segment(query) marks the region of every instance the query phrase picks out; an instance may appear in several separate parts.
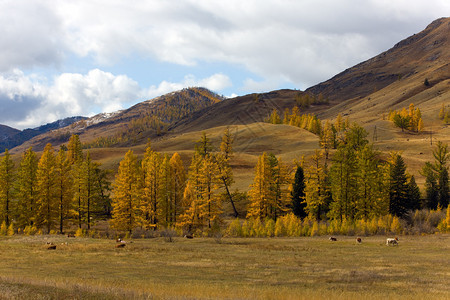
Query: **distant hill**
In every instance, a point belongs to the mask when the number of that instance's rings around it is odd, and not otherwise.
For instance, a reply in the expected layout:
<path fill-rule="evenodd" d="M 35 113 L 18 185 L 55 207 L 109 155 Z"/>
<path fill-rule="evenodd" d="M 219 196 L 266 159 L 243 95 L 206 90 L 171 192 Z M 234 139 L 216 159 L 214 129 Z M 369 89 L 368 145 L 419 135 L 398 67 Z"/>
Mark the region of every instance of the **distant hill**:
<path fill-rule="evenodd" d="M 58 145 L 67 141 L 71 134 L 78 134 L 83 143 L 90 143 L 94 146 L 124 146 L 142 143 L 146 143 L 148 138 L 154 138 L 163 135 L 171 124 L 187 116 L 188 115 L 222 101 L 222 97 L 204 88 L 195 88 L 193 87 L 174 92 L 152 99 L 137 104 L 125 110 L 118 111 L 113 113 L 103 113 L 74 123 L 55 132 L 50 132 L 35 137 L 14 150 L 20 152 L 30 146 L 38 150 L 43 149 L 47 143 Z"/>
<path fill-rule="evenodd" d="M 1 125 L 0 123 L 0 143 L 4 143 L 7 142 L 8 139 L 20 132 L 20 130 L 4 125 Z"/>
<path fill-rule="evenodd" d="M 34 128 L 30 129 L 26 129 L 22 131 L 4 125 L 0 125 L 0 153 L 5 151 L 5 149 L 11 149 L 25 142 L 34 137 L 48 132 L 54 130 L 62 128 L 70 125 L 75 122 L 82 120 L 87 118 L 78 116 L 76 117 L 71 117 L 63 119 Z"/>

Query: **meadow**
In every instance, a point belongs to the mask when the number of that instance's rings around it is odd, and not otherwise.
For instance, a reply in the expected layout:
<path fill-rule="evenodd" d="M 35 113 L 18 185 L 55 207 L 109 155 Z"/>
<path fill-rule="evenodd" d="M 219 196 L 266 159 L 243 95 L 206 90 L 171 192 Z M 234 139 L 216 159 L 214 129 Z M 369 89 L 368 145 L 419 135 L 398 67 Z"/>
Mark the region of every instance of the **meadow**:
<path fill-rule="evenodd" d="M 450 271 L 449 267 L 450 239 L 449 233 L 421 236 L 400 236 L 399 246 L 385 246 L 386 236 L 363 237 L 363 244 L 356 244 L 355 237 L 337 236 L 337 242 L 330 242 L 327 237 L 279 238 L 201 238 L 187 239 L 176 236 L 171 242 L 167 238 L 137 239 L 128 242 L 125 248 L 117 249 L 115 240 L 86 238 L 70 238 L 54 235 L 0 237 L 0 299 L 212 299 L 321 299 L 325 298 L 342 299 L 395 299 L 401 297 L 411 299 L 450 299 Z M 56 244 L 56 250 L 47 250 L 47 241 Z"/>

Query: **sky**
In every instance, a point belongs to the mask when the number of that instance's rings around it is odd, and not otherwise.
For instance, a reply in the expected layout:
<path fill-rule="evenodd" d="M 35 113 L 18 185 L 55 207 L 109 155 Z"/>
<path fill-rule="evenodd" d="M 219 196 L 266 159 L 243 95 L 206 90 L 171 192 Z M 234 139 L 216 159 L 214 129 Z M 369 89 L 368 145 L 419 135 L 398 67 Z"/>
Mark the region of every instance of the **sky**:
<path fill-rule="evenodd" d="M 227 97 L 286 88 L 303 90 L 328 79 L 342 71 L 387 50 L 403 39 L 422 30 L 435 19 L 450 16 L 450 1 L 445 0 L 244 0 L 217 1 L 213 0 L 140 1 L 106 0 L 1 0 L 0 5 L 0 123 L 19 129 L 31 128 L 70 116 L 90 116 L 102 112 L 112 112 L 161 95 L 188 87 L 201 86 Z"/>

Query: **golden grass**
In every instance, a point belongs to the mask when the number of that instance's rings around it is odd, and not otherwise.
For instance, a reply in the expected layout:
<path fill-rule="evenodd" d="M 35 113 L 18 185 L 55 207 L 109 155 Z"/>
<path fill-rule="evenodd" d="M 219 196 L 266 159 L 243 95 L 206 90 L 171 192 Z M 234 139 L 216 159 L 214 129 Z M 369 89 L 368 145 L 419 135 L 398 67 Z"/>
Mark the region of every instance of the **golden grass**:
<path fill-rule="evenodd" d="M 448 260 L 450 248 L 450 235 L 432 235 L 428 236 L 402 236 L 398 247 L 385 246 L 385 237 L 380 236 L 363 238 L 363 244 L 357 245 L 353 237 L 338 237 L 338 242 L 329 242 L 327 237 L 247 239 L 241 238 L 203 239 L 199 238 L 191 240 L 176 238 L 172 244 L 160 238 L 144 240 L 136 240 L 122 249 L 115 249 L 115 241 L 84 238 L 71 239 L 57 236 L 37 236 L 31 237 L 17 236 L 0 239 L 0 252 L 3 260 L 0 266 L 0 291 L 3 298 L 28 298 L 35 294 L 39 298 L 80 298 L 103 299 L 134 298 L 165 299 L 229 298 L 250 299 L 318 299 L 329 298 L 346 299 L 350 298 L 391 299 L 402 297 L 410 299 L 448 299 L 450 295 Z M 55 251 L 46 250 L 46 241 L 54 242 L 58 246 Z"/>

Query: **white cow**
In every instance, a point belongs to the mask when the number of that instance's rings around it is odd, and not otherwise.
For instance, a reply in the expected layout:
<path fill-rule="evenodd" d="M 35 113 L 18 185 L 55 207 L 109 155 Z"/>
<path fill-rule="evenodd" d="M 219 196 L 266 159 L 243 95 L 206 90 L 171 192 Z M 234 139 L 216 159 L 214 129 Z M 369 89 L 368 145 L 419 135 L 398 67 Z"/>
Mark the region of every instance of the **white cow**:
<path fill-rule="evenodd" d="M 394 237 L 396 238 L 387 238 L 386 243 L 387 246 L 392 245 L 398 245 L 398 237 Z"/>

